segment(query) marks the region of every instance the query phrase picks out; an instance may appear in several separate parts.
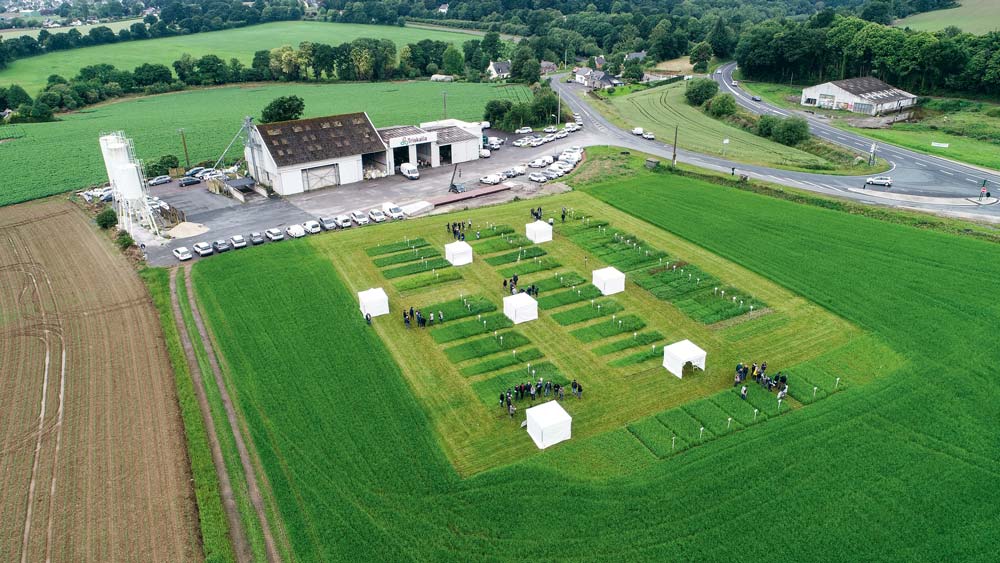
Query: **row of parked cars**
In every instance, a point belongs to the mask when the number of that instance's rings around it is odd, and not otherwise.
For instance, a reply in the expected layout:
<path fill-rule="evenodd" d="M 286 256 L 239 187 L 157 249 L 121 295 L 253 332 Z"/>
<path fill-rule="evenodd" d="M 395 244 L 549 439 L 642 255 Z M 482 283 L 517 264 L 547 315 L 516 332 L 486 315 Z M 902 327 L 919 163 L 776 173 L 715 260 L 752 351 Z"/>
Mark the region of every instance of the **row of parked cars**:
<path fill-rule="evenodd" d="M 355 225 L 360 226 L 392 220 L 400 220 L 405 218 L 405 214 L 401 208 L 393 203 L 387 202 L 379 209 L 373 209 L 366 213 L 362 209 L 333 217 L 321 217 L 317 220 L 310 220 L 300 224 L 293 224 L 283 228 L 271 228 L 262 232 L 252 232 L 248 238 L 241 235 L 235 235 L 227 239 L 221 239 L 211 242 L 197 242 L 191 248 L 179 247 L 172 251 L 175 258 L 181 261 L 190 260 L 196 253 L 200 258 L 236 249 L 259 245 L 269 241 L 275 242 L 290 238 L 301 238 L 309 234 L 317 234 L 323 231 L 330 231 L 350 228 Z"/>
<path fill-rule="evenodd" d="M 480 183 L 490 185 L 498 184 L 507 179 L 522 175 L 528 174 L 528 179 L 538 183 L 543 183 L 560 177 L 570 172 L 581 161 L 583 154 L 583 148 L 579 146 L 573 146 L 563 152 L 556 157 L 546 155 L 533 160 L 525 165 L 515 166 L 503 171 L 485 176 L 480 179 Z M 529 174 L 528 169 L 540 169 Z"/>

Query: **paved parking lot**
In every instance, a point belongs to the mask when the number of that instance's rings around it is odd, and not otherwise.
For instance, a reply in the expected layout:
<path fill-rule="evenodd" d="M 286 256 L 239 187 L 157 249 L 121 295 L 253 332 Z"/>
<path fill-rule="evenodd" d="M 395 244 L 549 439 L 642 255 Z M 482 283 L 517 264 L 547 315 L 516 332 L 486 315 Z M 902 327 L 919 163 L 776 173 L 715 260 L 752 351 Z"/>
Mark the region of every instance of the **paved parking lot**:
<path fill-rule="evenodd" d="M 400 175 L 345 185 L 286 197 L 257 198 L 245 204 L 223 196 L 209 193 L 203 183 L 181 189 L 175 182 L 152 188 L 149 193 L 186 212 L 188 221 L 204 225 L 208 230 L 202 235 L 181 239 L 146 241 L 146 251 L 149 264 L 162 266 L 176 263 L 170 251 L 179 246 L 191 247 L 195 242 L 215 240 L 275 227 L 279 228 L 323 216 L 332 216 L 358 209 L 367 211 L 389 201 L 402 205 L 447 193 L 454 166 L 447 165 L 432 169 L 422 169 L 420 180 L 409 180 Z M 480 187 L 479 178 L 529 161 L 547 154 L 554 155 L 573 145 L 586 146 L 601 142 L 597 135 L 584 130 L 536 148 L 511 147 L 510 142 L 519 136 L 509 135 L 504 147 L 492 153 L 490 158 L 460 164 L 454 180 L 471 190 Z M 527 190 L 514 190 L 479 200 L 473 199 L 461 203 L 463 207 L 498 203 L 516 196 L 525 197 Z M 526 176 L 517 181 L 527 184 Z"/>

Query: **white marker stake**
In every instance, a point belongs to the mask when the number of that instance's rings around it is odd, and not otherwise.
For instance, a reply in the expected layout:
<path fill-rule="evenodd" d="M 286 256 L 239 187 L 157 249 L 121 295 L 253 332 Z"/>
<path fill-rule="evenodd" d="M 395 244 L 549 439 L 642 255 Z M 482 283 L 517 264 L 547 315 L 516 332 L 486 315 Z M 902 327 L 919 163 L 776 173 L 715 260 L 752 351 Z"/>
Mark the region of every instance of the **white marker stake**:
<path fill-rule="evenodd" d="M 731 425 L 732 417 L 729 417 L 727 420 L 727 429 L 731 428 Z"/>
<path fill-rule="evenodd" d="M 835 384 L 835 388 L 837 388 L 839 385 L 840 377 L 837 377 L 836 380 Z"/>
<path fill-rule="evenodd" d="M 778 399 L 778 411 L 780 414 L 780 409 L 782 400 L 780 399 Z"/>
<path fill-rule="evenodd" d="M 758 409 L 754 409 L 754 422 L 755 422 L 757 417 L 758 411 Z"/>
<path fill-rule="evenodd" d="M 676 449 L 675 448 L 675 442 L 676 436 L 672 436 L 672 450 Z"/>
<path fill-rule="evenodd" d="M 704 427 L 701 427 L 700 430 L 699 438 L 700 440 L 703 436 Z"/>
<path fill-rule="evenodd" d="M 815 398 L 818 387 L 816 387 L 814 386 L 813 394 L 813 398 Z"/>

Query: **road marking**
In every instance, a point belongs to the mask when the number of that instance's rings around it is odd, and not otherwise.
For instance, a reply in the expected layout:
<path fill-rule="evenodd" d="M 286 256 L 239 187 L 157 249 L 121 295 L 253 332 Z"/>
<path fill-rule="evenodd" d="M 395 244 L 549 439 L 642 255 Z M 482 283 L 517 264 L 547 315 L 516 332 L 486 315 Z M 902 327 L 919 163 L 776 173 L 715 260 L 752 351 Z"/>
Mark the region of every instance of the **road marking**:
<path fill-rule="evenodd" d="M 924 162 L 917 161 L 913 161 L 917 164 L 924 167 L 926 167 L 929 165 L 922 163 Z"/>
<path fill-rule="evenodd" d="M 945 170 L 940 170 L 940 172 L 941 172 L 948 175 L 953 176 L 954 174 Z"/>
<path fill-rule="evenodd" d="M 974 183 L 978 183 L 978 180 L 977 180 L 970 178 L 965 178 L 969 181 Z"/>

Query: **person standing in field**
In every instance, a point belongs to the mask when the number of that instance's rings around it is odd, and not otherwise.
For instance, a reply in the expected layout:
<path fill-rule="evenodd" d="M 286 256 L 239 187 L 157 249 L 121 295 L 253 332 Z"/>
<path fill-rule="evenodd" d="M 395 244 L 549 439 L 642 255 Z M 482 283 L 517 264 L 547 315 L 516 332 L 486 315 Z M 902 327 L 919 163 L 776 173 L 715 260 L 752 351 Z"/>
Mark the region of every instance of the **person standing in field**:
<path fill-rule="evenodd" d="M 499 403 L 502 410 L 505 406 L 505 397 L 504 393 L 500 393 Z"/>
<path fill-rule="evenodd" d="M 571 391 L 574 396 L 575 396 L 577 391 L 578 385 L 577 381 L 574 379 L 571 384 Z"/>
<path fill-rule="evenodd" d="M 747 399 L 747 395 L 748 389 L 746 385 L 743 385 L 741 389 L 740 395 L 742 400 L 746 400 Z"/>
<path fill-rule="evenodd" d="M 582 395 L 583 391 L 582 384 L 578 384 L 577 387 L 577 397 L 578 399 L 582 399 Z"/>
<path fill-rule="evenodd" d="M 443 311 L 439 310 L 438 313 L 439 324 L 444 322 L 444 316 Z"/>
<path fill-rule="evenodd" d="M 511 403 L 508 407 L 509 417 L 513 420 L 515 415 L 516 409 L 516 407 L 512 404 Z"/>

